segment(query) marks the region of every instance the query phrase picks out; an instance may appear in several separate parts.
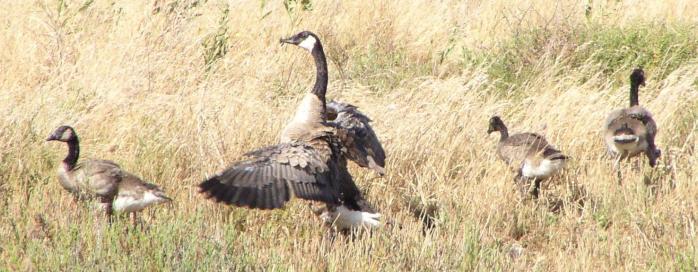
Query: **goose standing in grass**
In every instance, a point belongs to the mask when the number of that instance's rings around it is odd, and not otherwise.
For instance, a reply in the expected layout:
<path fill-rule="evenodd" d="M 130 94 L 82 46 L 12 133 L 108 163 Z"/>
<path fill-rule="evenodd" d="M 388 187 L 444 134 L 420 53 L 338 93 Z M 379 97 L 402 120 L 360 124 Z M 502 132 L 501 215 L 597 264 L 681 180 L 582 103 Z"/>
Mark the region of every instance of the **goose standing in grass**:
<path fill-rule="evenodd" d="M 615 157 L 614 168 L 616 168 L 620 178 L 620 170 L 618 166 L 620 160 L 634 157 L 642 153 L 647 157 L 650 166 L 654 167 L 658 158 L 661 156 L 661 151 L 655 146 L 655 138 L 657 131 L 657 126 L 650 112 L 639 105 L 638 97 L 639 87 L 645 85 L 645 78 L 644 71 L 640 68 L 635 68 L 630 75 L 630 107 L 613 111 L 607 118 L 605 128 L 604 138 L 609 152 Z"/>
<path fill-rule="evenodd" d="M 516 181 L 522 193 L 529 193 L 537 198 L 539 193 L 540 182 L 561 170 L 563 168 L 568 157 L 564 155 L 558 150 L 551 146 L 542 135 L 531 133 L 521 133 L 509 136 L 507 128 L 499 116 L 495 116 L 490 119 L 489 123 L 488 134 L 496 131 L 500 132 L 500 138 L 497 150 L 499 156 L 516 174 Z M 524 185 L 529 181 L 532 181 L 528 188 Z"/>
<path fill-rule="evenodd" d="M 100 207 L 106 214 L 110 218 L 114 212 L 125 212 L 130 213 L 131 220 L 135 223 L 135 213 L 151 205 L 171 201 L 156 185 L 146 183 L 136 176 L 121 169 L 119 165 L 112 161 L 91 159 L 78 163 L 79 151 L 79 141 L 75 130 L 69 126 L 59 126 L 45 141 L 58 141 L 68 143 L 68 154 L 58 168 L 58 175 L 59 181 L 63 188 L 74 195 L 76 200 L 85 200 L 97 198 Z"/>
<path fill-rule="evenodd" d="M 318 37 L 311 32 L 303 31 L 289 38 L 281 39 L 282 43 L 293 44 L 308 50 L 313 57 L 316 65 L 316 80 L 313 89 L 304 96 L 293 118 L 282 131 L 280 144 L 266 147 L 245 154 L 249 159 L 235 163 L 221 173 L 210 178 L 199 185 L 200 191 L 208 198 L 234 206 L 262 209 L 274 209 L 281 208 L 293 197 L 326 203 L 327 208 L 323 211 L 318 213 L 322 219 L 341 230 L 347 230 L 363 227 L 378 227 L 380 216 L 363 197 L 347 169 L 347 157 L 361 166 L 368 167 L 382 174 L 384 165 L 385 154 L 372 129 L 368 124 L 370 120 L 352 106 L 339 103 L 330 103 L 335 121 L 327 122 L 328 108 L 325 96 L 328 80 L 327 65 L 323 48 Z"/>

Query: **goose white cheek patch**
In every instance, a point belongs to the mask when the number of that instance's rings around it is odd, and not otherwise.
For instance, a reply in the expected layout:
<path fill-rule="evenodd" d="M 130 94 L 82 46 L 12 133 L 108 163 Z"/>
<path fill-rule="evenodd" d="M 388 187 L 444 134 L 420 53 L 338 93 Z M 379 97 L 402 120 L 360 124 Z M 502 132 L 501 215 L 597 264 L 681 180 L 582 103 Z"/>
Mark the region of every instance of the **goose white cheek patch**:
<path fill-rule="evenodd" d="M 308 51 L 312 51 L 316 43 L 316 39 L 312 36 L 309 36 L 299 44 L 297 45 L 299 46 L 308 50 Z"/>
<path fill-rule="evenodd" d="M 65 131 L 61 136 L 61 140 L 67 141 L 68 140 L 72 137 L 73 133 L 73 131 L 69 129 Z"/>

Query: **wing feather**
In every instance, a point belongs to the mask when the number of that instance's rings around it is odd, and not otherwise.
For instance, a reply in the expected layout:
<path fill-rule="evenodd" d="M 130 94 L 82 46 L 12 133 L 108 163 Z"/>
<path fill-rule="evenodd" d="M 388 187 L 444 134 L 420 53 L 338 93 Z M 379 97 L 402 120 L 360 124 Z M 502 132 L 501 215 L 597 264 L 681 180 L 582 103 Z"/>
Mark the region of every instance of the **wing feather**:
<path fill-rule="evenodd" d="M 264 200 L 264 206 L 261 208 L 266 209 L 273 209 L 274 207 L 274 203 L 273 205 L 274 198 L 272 197 L 272 193 L 271 186 L 269 185 L 263 187 L 263 196 L 260 198 Z"/>
<path fill-rule="evenodd" d="M 335 117 L 328 122 L 338 130 L 337 135 L 347 151 L 346 157 L 360 166 L 372 169 L 381 175 L 385 175 L 385 162 L 386 156 L 383 147 L 370 124 L 372 120 L 358 110 L 355 106 L 341 102 L 331 101 L 327 105 L 328 116 Z"/>
<path fill-rule="evenodd" d="M 261 185 L 263 186 L 258 187 L 256 191 L 255 202 L 256 200 L 256 206 L 260 208 L 261 209 L 268 209 L 267 205 L 266 204 L 268 198 L 266 196 L 266 191 L 268 190 L 265 190 L 266 185 Z"/>
<path fill-rule="evenodd" d="M 123 179 L 126 174 L 115 162 L 108 160 L 89 159 L 82 162 L 78 163 L 74 169 L 75 174 L 80 191 L 83 191 L 91 195 L 95 195 L 105 197 L 112 197 L 117 194 L 118 183 Z"/>
<path fill-rule="evenodd" d="M 320 155 L 312 146 L 300 143 L 286 143 L 264 148 L 248 153 L 252 157 L 248 160 L 236 163 L 221 173 L 208 179 L 199 185 L 200 191 L 208 197 L 218 202 L 225 202 L 231 205 L 263 209 L 280 208 L 290 199 L 291 189 L 298 198 L 336 204 L 338 200 L 338 194 L 336 189 L 330 182 L 330 173 L 326 163 L 318 159 Z"/>
<path fill-rule="evenodd" d="M 252 191 L 251 192 L 250 188 L 244 187 L 239 188 L 239 189 L 241 192 L 240 197 L 238 201 L 240 206 L 251 206 L 251 201 L 254 196 L 251 195 Z"/>

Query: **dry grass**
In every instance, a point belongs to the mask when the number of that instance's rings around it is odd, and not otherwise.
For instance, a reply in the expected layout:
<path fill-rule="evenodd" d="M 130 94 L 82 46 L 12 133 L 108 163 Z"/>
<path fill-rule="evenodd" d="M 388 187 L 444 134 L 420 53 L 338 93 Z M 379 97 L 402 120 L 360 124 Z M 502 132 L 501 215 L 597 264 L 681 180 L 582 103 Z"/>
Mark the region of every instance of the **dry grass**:
<path fill-rule="evenodd" d="M 0 142 L 0 270 L 250 270 L 508 270 L 698 270 L 698 251 L 696 242 L 698 117 L 697 2 L 686 0 L 650 0 L 592 1 L 589 15 L 580 1 L 470 1 L 298 1 L 313 5 L 308 11 L 291 0 L 283 1 L 159 1 L 160 12 L 153 14 L 153 1 L 7 1 L 0 13 Z M 255 147 L 273 144 L 299 98 L 312 84 L 312 60 L 302 49 L 278 46 L 278 38 L 309 28 L 321 36 L 330 60 L 330 97 L 353 103 L 372 117 L 389 156 L 387 178 L 377 179 L 365 169 L 351 168 L 358 182 L 389 223 L 376 232 L 351 240 L 330 241 L 318 220 L 300 200 L 281 211 L 258 212 L 215 205 L 197 195 L 195 185 Z M 113 159 L 128 170 L 162 186 L 177 202 L 146 211 L 147 231 L 126 231 L 126 219 L 106 228 L 92 218 L 90 205 L 76 207 L 56 181 L 54 169 L 67 150 L 63 145 L 43 143 L 43 139 L 60 124 L 73 124 L 81 137 L 83 156 Z M 607 112 L 627 104 L 627 76 L 631 68 L 642 63 L 648 73 L 648 86 L 640 91 L 640 102 L 653 112 L 661 129 L 657 141 L 664 154 L 657 169 L 631 172 L 627 162 L 623 186 L 617 186 L 599 134 Z M 573 160 L 565 174 L 549 182 L 540 201 L 520 201 L 513 189 L 512 176 L 494 154 L 497 137 L 486 135 L 487 119 L 494 114 L 502 115 L 512 131 L 541 131 Z M 423 234 L 420 220 L 412 216 L 413 204 L 438 206 L 435 228 Z M 519 257 L 511 258 L 512 249 L 524 249 Z M 35 214 L 43 215 L 45 225 L 35 222 Z M 553 203 L 563 203 L 561 210 L 550 209 Z"/>

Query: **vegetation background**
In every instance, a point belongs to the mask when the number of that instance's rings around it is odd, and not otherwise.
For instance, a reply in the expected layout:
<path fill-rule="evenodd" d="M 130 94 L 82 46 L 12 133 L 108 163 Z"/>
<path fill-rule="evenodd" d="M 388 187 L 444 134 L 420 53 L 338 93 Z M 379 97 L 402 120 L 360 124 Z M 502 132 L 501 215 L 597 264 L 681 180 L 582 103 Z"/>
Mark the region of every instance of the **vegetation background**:
<path fill-rule="evenodd" d="M 544 270 L 596 271 L 601 270 L 697 270 L 698 162 L 698 0 L 549 1 L 545 0 L 396 1 L 284 0 L 269 1 L 173 0 L 137 1 L 37 0 L 3 2 L 0 16 L 0 270 L 323 270 L 341 271 Z M 329 97 L 353 103 L 375 120 L 374 125 L 389 155 L 386 178 L 351 165 L 356 181 L 382 213 L 387 224 L 370 235 L 332 241 L 321 223 L 301 200 L 292 203 L 284 210 L 261 212 L 216 205 L 198 195 L 196 185 L 254 148 L 275 143 L 293 108 L 315 79 L 311 57 L 299 48 L 278 45 L 278 39 L 308 29 L 320 35 L 330 62 Z M 163 187 L 176 202 L 147 210 L 142 216 L 146 226 L 142 231 L 128 230 L 128 220 L 119 220 L 110 228 L 95 220 L 89 203 L 76 206 L 56 181 L 55 168 L 66 153 L 66 146 L 42 141 L 56 126 L 66 124 L 75 126 L 82 140 L 82 156 L 116 160 L 127 170 Z M 658 169 L 650 170 L 645 163 L 625 163 L 623 185 L 617 184 L 601 138 L 603 122 L 610 111 L 628 105 L 628 75 L 633 67 L 644 66 L 649 84 L 640 91 L 640 103 L 653 112 L 659 126 L 658 145 L 664 151 Z M 540 132 L 574 159 L 564 174 L 547 182 L 540 201 L 520 200 L 514 189 L 511 172 L 495 156 L 497 137 L 486 135 L 488 117 L 501 114 L 513 132 Z M 425 229 L 423 221 L 433 217 L 434 228 Z"/>

